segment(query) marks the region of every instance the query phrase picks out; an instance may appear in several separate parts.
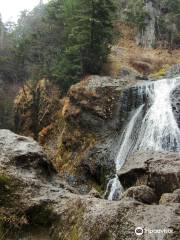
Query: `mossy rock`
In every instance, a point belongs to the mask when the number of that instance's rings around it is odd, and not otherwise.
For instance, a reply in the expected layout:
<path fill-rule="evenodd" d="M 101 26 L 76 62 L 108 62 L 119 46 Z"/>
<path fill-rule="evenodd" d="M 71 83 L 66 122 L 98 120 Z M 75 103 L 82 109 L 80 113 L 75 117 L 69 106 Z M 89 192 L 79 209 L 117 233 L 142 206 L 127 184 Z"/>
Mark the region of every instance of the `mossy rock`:
<path fill-rule="evenodd" d="M 73 202 L 71 207 L 69 207 L 65 214 L 64 214 L 58 222 L 57 225 L 56 232 L 54 232 L 53 237 L 53 239 L 64 240 L 80 240 L 83 234 L 82 229 L 82 225 L 83 217 L 85 209 L 84 205 L 82 204 L 81 200 L 75 200 L 77 201 Z"/>
<path fill-rule="evenodd" d="M 0 205 L 4 205 L 3 206 L 8 204 L 10 199 L 10 197 L 12 190 L 12 182 L 11 178 L 3 173 L 0 172 Z"/>
<path fill-rule="evenodd" d="M 165 65 L 159 69 L 160 70 L 150 75 L 150 77 L 154 79 L 158 79 L 163 77 L 166 76 L 167 72 L 169 68 L 169 65 Z"/>
<path fill-rule="evenodd" d="M 4 172 L 0 171 L 0 206 L 6 207 L 15 208 L 19 206 L 19 195 L 17 194 L 20 188 L 21 184 L 18 180 L 13 177 L 9 175 Z"/>

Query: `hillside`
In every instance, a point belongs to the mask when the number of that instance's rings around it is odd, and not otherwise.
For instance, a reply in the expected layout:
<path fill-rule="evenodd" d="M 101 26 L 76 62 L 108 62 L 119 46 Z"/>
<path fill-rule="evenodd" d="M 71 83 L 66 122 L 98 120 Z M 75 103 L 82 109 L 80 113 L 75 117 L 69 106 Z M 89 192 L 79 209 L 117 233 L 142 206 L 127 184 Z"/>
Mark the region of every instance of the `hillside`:
<path fill-rule="evenodd" d="M 41 1 L 31 12 L 22 11 L 17 23 L 3 23 L 0 18 L 0 240 L 130 240 L 134 239 L 153 240 L 180 240 L 179 210 L 180 206 L 180 32 L 179 26 L 180 0 L 162 0 L 50 0 L 46 5 Z"/>

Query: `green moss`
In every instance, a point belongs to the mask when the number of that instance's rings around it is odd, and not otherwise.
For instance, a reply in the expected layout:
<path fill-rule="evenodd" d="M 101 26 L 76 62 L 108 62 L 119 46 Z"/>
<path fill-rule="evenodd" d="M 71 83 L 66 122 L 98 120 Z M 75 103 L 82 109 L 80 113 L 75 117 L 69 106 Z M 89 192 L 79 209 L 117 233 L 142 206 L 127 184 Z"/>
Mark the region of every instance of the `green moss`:
<path fill-rule="evenodd" d="M 4 173 L 0 173 L 0 188 L 1 186 L 0 190 L 4 189 L 3 190 L 5 189 L 6 191 L 7 189 L 10 185 L 10 178 L 6 175 Z"/>
<path fill-rule="evenodd" d="M 95 190 L 101 194 L 103 194 L 104 190 L 104 188 L 101 184 L 100 186 L 97 182 L 90 182 L 90 185 L 95 189 L 97 189 Z"/>
<path fill-rule="evenodd" d="M 150 75 L 151 78 L 158 79 L 166 75 L 168 68 L 168 66 L 164 66 L 160 68 L 159 71 L 156 72 Z"/>
<path fill-rule="evenodd" d="M 4 206 L 8 204 L 10 201 L 10 196 L 12 189 L 12 182 L 10 178 L 11 177 L 6 176 L 4 173 L 0 173 L 0 204 Z"/>
<path fill-rule="evenodd" d="M 103 233 L 100 237 L 99 240 L 112 240 L 112 237 L 111 233 L 107 232 Z"/>
<path fill-rule="evenodd" d="M 82 227 L 82 222 L 84 211 L 84 207 L 79 199 L 76 202 L 72 203 L 72 206 L 70 206 L 66 213 L 66 215 L 63 215 L 62 219 L 59 222 L 59 229 L 57 233 L 56 231 L 55 238 L 55 239 L 62 240 L 80 240 L 82 235 L 82 230 L 81 225 Z"/>

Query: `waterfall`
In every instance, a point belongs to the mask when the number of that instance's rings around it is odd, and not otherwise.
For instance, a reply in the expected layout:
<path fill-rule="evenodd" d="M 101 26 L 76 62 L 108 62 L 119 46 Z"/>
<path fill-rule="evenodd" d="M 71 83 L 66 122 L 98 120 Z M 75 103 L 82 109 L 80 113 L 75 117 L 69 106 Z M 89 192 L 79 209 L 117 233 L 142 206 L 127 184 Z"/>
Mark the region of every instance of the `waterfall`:
<path fill-rule="evenodd" d="M 121 184 L 117 175 L 117 173 L 114 178 L 110 179 L 107 185 L 107 187 L 106 191 L 105 196 L 107 195 L 108 196 L 107 199 L 113 201 L 111 200 L 118 199 L 120 194 L 123 192 L 123 188 Z"/>
<path fill-rule="evenodd" d="M 142 116 L 144 105 L 142 105 L 137 109 L 124 130 L 121 136 L 120 146 L 115 162 L 116 168 L 116 172 L 121 169 L 129 155 L 136 151 L 149 151 L 180 151 L 180 130 L 176 121 L 173 113 L 171 99 L 171 95 L 174 89 L 178 86 L 180 86 L 180 77 L 170 79 L 164 79 L 154 82 L 149 82 L 144 85 L 138 87 L 138 93 L 141 95 L 145 94 L 148 100 L 148 108 L 144 118 Z M 123 189 L 116 173 L 114 178 L 109 180 L 105 194 L 109 200 L 118 199 L 118 196 L 122 193 Z"/>
<path fill-rule="evenodd" d="M 135 112 L 131 119 L 125 128 L 121 136 L 121 141 L 120 148 L 118 152 L 117 156 L 115 160 L 116 172 L 122 167 L 125 161 L 131 152 L 136 142 L 137 130 L 139 129 L 138 126 L 139 125 L 138 120 L 140 120 L 140 116 L 142 115 L 142 112 L 144 105 L 141 105 Z M 109 191 L 108 200 L 110 200 L 117 199 L 120 194 L 122 193 L 123 189 L 123 188 L 118 178 L 117 174 L 116 173 L 115 177 L 108 182 L 107 189 L 105 195 L 107 195 Z"/>
<path fill-rule="evenodd" d="M 137 138 L 137 133 L 139 129 L 139 121 L 142 115 L 142 111 L 144 106 L 144 104 L 137 109 L 129 122 L 125 128 L 121 136 L 121 143 L 120 148 L 118 152 L 117 156 L 115 160 L 116 170 L 117 171 L 122 167 L 125 161 L 133 149 L 135 145 Z"/>
<path fill-rule="evenodd" d="M 151 102 L 151 106 L 147 112 L 142 122 L 140 133 L 136 145 L 136 149 L 140 150 L 161 151 L 180 151 L 180 130 L 176 121 L 172 110 L 171 97 L 171 93 L 180 82 L 180 78 L 175 78 L 173 79 L 166 79 L 160 80 L 154 83 L 149 85 L 146 89 L 146 93 L 149 97 Z"/>

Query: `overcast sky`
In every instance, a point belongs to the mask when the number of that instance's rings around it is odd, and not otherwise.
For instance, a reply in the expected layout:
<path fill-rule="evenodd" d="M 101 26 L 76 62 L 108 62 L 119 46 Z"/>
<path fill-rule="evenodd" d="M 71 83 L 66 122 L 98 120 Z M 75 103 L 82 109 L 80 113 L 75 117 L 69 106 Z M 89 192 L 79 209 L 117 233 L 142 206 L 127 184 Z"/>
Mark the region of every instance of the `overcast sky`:
<path fill-rule="evenodd" d="M 2 16 L 3 22 L 9 21 L 16 21 L 18 16 L 22 10 L 26 10 L 24 9 L 30 10 L 37 5 L 40 1 L 41 0 L 0 0 L 0 12 Z M 42 1 L 45 3 L 49 1 L 47 0 Z"/>

